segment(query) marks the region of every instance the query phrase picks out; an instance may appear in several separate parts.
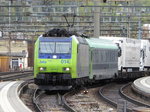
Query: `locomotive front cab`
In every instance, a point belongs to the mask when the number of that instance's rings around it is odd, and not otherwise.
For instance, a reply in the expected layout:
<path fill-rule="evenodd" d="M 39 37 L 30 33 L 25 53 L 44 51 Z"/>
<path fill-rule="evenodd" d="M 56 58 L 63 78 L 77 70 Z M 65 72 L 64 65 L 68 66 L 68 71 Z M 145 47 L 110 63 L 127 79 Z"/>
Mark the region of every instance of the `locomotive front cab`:
<path fill-rule="evenodd" d="M 76 51 L 75 49 L 77 48 L 73 47 L 75 43 L 71 41 L 73 40 L 72 37 L 68 38 L 62 37 L 58 38 L 54 37 L 55 38 L 49 37 L 40 37 L 39 40 L 40 41 L 36 43 L 35 51 L 34 74 L 35 83 L 38 84 L 45 84 L 58 83 L 62 84 L 68 83 L 67 80 L 73 78 L 76 70 L 74 70 L 74 62 L 76 62 L 76 60 L 73 60 Z"/>

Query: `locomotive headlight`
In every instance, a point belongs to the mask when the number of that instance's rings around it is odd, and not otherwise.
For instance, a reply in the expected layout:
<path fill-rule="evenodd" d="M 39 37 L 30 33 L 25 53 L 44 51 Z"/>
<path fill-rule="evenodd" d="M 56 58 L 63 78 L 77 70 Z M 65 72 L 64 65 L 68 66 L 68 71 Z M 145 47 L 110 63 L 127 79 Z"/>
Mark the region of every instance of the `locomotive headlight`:
<path fill-rule="evenodd" d="M 57 55 L 53 55 L 53 59 L 57 59 Z"/>
<path fill-rule="evenodd" d="M 70 71 L 70 69 L 71 68 L 68 67 L 64 68 L 64 71 Z"/>
<path fill-rule="evenodd" d="M 41 71 L 45 71 L 47 69 L 44 67 L 40 67 L 39 70 Z"/>

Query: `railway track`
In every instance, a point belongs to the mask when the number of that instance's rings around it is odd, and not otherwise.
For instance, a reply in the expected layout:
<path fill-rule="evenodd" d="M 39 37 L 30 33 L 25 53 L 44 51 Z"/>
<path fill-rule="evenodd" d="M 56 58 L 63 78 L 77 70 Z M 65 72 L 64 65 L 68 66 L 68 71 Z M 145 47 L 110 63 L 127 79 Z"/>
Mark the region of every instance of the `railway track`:
<path fill-rule="evenodd" d="M 145 99 L 145 97 L 143 98 L 138 95 L 138 94 L 133 91 L 131 86 L 132 84 L 133 83 L 129 83 L 125 85 L 120 88 L 120 92 L 121 96 L 122 96 L 126 99 L 128 99 L 128 100 L 133 102 L 138 105 L 143 105 L 145 107 L 149 107 L 150 109 L 150 102 Z"/>
<path fill-rule="evenodd" d="M 98 93 L 99 87 L 95 87 L 97 88 L 92 88 L 85 90 L 84 89 L 79 91 L 73 91 L 64 95 L 63 98 L 65 102 L 64 105 L 69 111 L 74 112 L 116 112 L 116 109 L 112 106 L 105 102 L 101 99 L 100 98 Z M 84 91 L 88 91 L 89 92 L 84 92 Z"/>
<path fill-rule="evenodd" d="M 30 96 L 33 100 L 34 106 L 32 104 L 32 111 L 41 112 L 45 111 L 49 111 L 58 112 L 56 111 L 63 112 L 75 112 L 80 111 L 84 112 L 99 111 L 106 112 L 110 111 L 112 112 L 116 112 L 116 107 L 117 109 L 117 111 L 122 111 L 127 109 L 128 112 L 131 112 L 133 108 L 141 106 L 150 107 L 150 106 L 142 103 L 138 100 L 139 101 L 135 101 L 135 98 L 132 98 L 128 97 L 129 95 L 125 93 L 131 93 L 130 91 L 128 92 L 127 89 L 129 85 L 119 84 L 114 84 L 116 83 L 112 84 L 110 84 L 102 87 L 92 88 L 87 90 L 90 91 L 86 94 L 84 94 L 84 90 L 78 91 L 77 90 L 69 92 L 63 95 L 60 94 L 55 92 L 56 93 L 51 92 L 51 94 L 46 94 L 45 91 L 42 91 L 38 89 L 34 92 L 33 99 L 31 94 L 33 93 L 33 91 L 31 92 L 30 93 L 28 89 L 26 89 L 28 94 L 29 93 L 31 96 Z M 108 101 L 109 102 L 107 103 L 103 101 L 104 100 L 96 100 L 100 98 L 99 97 L 98 91 L 104 99 Z M 108 103 L 111 103 L 114 107 L 111 106 Z M 31 104 L 31 101 L 30 104 L 26 104 L 28 105 L 28 108 Z M 27 85 L 24 85 L 26 86 L 22 88 L 27 88 Z M 21 89 L 21 91 L 25 91 L 26 90 Z M 26 96 L 25 100 L 28 99 Z M 36 108 L 36 109 L 34 108 L 35 106 Z M 101 88 L 100 90 L 98 89 Z"/>
<path fill-rule="evenodd" d="M 31 71 L 26 71 L 22 72 L 4 72 L 0 73 L 0 81 L 5 81 L 14 80 L 18 80 L 16 79 L 21 80 L 19 79 L 23 80 L 26 80 L 34 78 L 33 77 L 33 72 Z"/>
<path fill-rule="evenodd" d="M 33 107 L 35 107 L 34 110 L 36 112 L 43 112 L 47 111 L 58 112 L 76 112 L 80 111 L 85 112 L 92 112 L 96 111 L 101 112 L 106 112 L 111 111 L 109 112 L 123 111 L 127 110 L 125 111 L 131 112 L 133 108 L 141 106 L 147 106 L 138 102 L 139 103 L 135 103 L 135 98 L 132 98 L 132 100 L 128 98 L 126 99 L 127 95 L 128 97 L 129 95 L 125 93 L 128 93 L 126 89 L 129 86 L 127 85 L 121 84 L 117 84 L 113 83 L 115 84 L 105 85 L 107 86 L 93 88 L 87 89 L 88 91 L 86 95 L 83 91 L 85 90 L 76 91 L 78 90 L 67 92 L 66 94 L 62 95 L 57 92 L 53 92 L 51 91 L 48 95 L 46 91 L 42 91 L 38 89 L 34 92 L 34 94 L 32 98 L 34 105 Z M 99 93 L 101 93 L 101 96 L 106 100 L 107 98 L 108 103 L 107 103 L 102 99 L 100 97 Z M 110 104 L 110 103 L 113 105 L 112 107 Z"/>
<path fill-rule="evenodd" d="M 37 89 L 34 94 L 33 98 L 33 102 L 35 106 L 37 112 L 43 112 L 47 111 L 58 112 L 58 111 L 61 112 L 69 112 L 63 105 L 62 99 L 62 95 L 59 93 L 53 93 L 53 92 L 50 94 L 46 94 L 45 92 L 38 89 Z"/>
<path fill-rule="evenodd" d="M 135 99 L 127 97 L 126 93 L 122 90 L 127 86 L 124 84 L 118 84 L 112 83 L 114 84 L 110 84 L 102 87 L 99 91 L 100 96 L 109 103 L 116 107 L 117 109 L 117 111 L 124 111 L 128 110 L 126 111 L 131 112 L 134 108 L 138 108 L 139 106 L 144 107 L 142 106 L 147 107 L 149 106 L 145 104 L 144 104 L 140 101 L 136 101 Z"/>

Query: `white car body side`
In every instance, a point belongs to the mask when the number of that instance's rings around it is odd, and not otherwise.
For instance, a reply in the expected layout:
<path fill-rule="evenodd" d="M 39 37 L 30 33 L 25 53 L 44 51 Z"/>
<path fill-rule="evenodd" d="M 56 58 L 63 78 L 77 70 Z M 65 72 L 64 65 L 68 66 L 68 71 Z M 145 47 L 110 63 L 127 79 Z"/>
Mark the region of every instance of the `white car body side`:
<path fill-rule="evenodd" d="M 150 68 L 150 41 L 148 40 L 141 40 L 141 61 L 140 59 L 141 63 L 141 70 L 143 70 L 149 68 Z"/>
<path fill-rule="evenodd" d="M 139 71 L 140 67 L 140 63 L 141 55 L 140 56 L 141 49 L 140 51 L 141 47 L 141 41 L 137 39 L 134 39 L 122 37 L 105 37 L 101 36 L 103 37 L 100 36 L 99 38 L 107 39 L 111 40 L 118 45 L 119 50 L 120 48 L 119 53 L 121 50 L 121 56 L 118 57 L 118 70 L 124 69 L 130 71 L 132 71 L 136 69 L 136 70 L 138 69 Z"/>

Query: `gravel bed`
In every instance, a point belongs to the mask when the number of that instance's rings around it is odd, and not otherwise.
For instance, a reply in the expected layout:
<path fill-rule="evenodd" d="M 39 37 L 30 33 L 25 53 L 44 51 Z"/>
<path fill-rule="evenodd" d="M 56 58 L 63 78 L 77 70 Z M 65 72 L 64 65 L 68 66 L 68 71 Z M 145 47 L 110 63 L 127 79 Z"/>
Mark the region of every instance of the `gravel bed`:
<path fill-rule="evenodd" d="M 61 103 L 60 105 L 57 99 L 57 95 L 51 95 L 43 94 L 39 100 L 39 104 L 41 109 L 42 109 L 43 112 L 67 112 L 67 111 L 64 107 L 63 109 L 63 105 Z"/>
<path fill-rule="evenodd" d="M 27 90 L 26 88 L 23 92 L 23 95 L 22 93 L 20 97 L 24 104 L 30 109 L 34 112 L 36 112 L 32 101 L 32 96 L 34 92 L 35 88 L 36 88 L 38 87 L 34 84 L 29 84 Z"/>
<path fill-rule="evenodd" d="M 83 91 L 81 91 L 78 93 L 72 96 L 67 97 L 66 99 L 69 105 L 74 108 L 77 112 L 116 112 L 116 108 L 114 107 L 113 107 L 101 99 L 100 98 L 99 93 L 98 95 L 99 88 L 91 88 L 93 89 L 88 89 L 88 93 L 86 94 L 83 93 Z"/>

